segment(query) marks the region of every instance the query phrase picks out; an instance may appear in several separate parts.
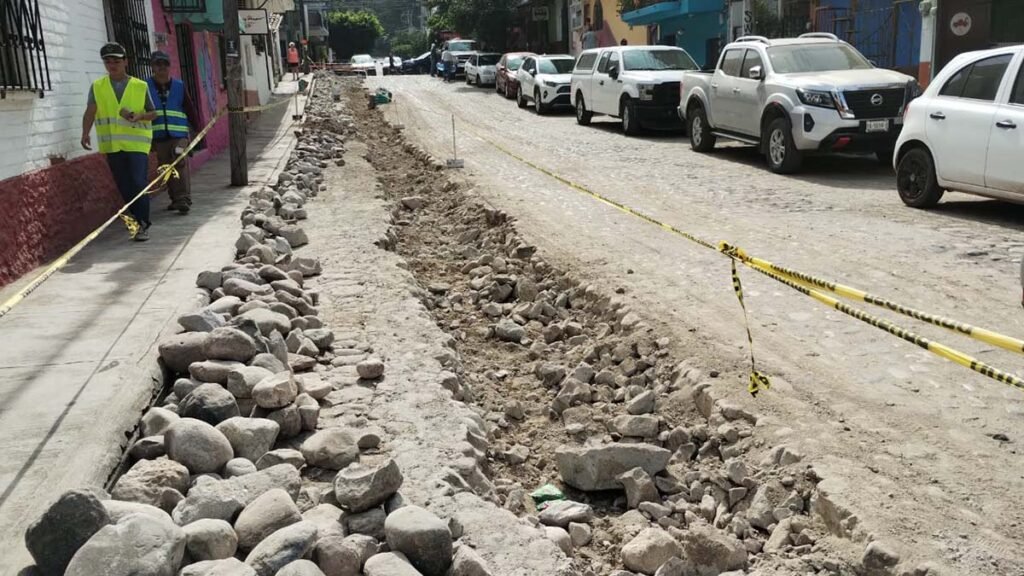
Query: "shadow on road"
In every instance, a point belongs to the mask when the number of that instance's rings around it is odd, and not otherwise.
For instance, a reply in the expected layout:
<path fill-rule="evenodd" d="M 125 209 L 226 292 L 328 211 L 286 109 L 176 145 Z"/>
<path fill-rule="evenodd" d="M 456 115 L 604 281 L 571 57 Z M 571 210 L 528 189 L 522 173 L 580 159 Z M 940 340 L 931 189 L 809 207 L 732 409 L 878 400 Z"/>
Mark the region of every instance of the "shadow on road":
<path fill-rule="evenodd" d="M 975 200 L 966 195 L 956 193 L 951 195 L 947 194 L 943 201 L 928 211 L 934 214 L 951 217 L 956 219 L 998 226 L 1017 231 L 1024 231 L 1024 205 L 1015 204 L 999 200 L 989 199 Z"/>

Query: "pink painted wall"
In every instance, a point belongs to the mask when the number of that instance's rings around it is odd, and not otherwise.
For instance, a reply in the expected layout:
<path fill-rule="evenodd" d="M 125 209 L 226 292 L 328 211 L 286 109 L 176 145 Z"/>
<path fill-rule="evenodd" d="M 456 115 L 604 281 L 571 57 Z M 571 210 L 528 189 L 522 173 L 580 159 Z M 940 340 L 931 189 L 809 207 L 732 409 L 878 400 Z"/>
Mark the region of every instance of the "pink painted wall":
<path fill-rule="evenodd" d="M 167 41 L 163 44 L 158 44 L 157 48 L 168 53 L 172 61 L 172 75 L 181 78 L 178 48 L 178 41 L 191 41 L 195 58 L 195 71 L 199 92 L 199 101 L 195 103 L 203 126 L 193 127 L 198 130 L 204 126 L 221 110 L 227 107 L 227 93 L 223 86 L 219 49 L 219 35 L 213 32 L 193 31 L 190 39 L 179 38 L 174 25 L 173 16 L 163 11 L 161 0 L 152 0 L 156 33 L 166 35 Z M 206 148 L 194 154 L 190 162 L 191 169 L 197 169 L 208 160 L 228 147 L 228 119 L 223 115 L 205 137 Z"/>

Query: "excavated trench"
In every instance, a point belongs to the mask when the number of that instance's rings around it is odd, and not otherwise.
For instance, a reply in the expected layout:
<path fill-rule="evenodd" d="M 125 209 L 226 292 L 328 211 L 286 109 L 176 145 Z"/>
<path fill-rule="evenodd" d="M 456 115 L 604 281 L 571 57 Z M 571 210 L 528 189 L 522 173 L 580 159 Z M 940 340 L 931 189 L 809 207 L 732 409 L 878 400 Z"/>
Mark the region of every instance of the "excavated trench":
<path fill-rule="evenodd" d="M 503 506 L 519 515 L 536 517 L 539 511 L 529 493 L 549 483 L 561 489 L 567 499 L 591 505 L 595 516 L 587 529 L 570 528 L 571 553 L 598 574 L 612 574 L 624 567 L 623 547 L 649 526 L 659 526 L 681 543 L 685 561 L 664 566 L 657 575 L 741 573 L 770 574 L 889 574 L 892 566 L 865 566 L 849 541 L 831 536 L 819 516 L 812 514 L 818 478 L 797 452 L 771 446 L 755 432 L 757 416 L 712 400 L 704 391 L 707 377 L 695 360 L 675 357 L 670 340 L 644 323 L 642 315 L 630 310 L 614 295 L 615 287 L 587 285 L 551 265 L 517 233 L 511 216 L 486 205 L 426 152 L 406 141 L 400 130 L 388 124 L 357 81 L 328 78 L 332 91 L 346 100 L 387 199 L 393 203 L 393 226 L 377 245 L 402 255 L 421 287 L 419 297 L 440 327 L 454 338 L 460 359 L 458 379 L 448 384 L 455 397 L 477 407 L 492 428 L 487 470 Z M 646 443 L 672 451 L 666 469 L 633 485 L 631 503 L 621 489 L 583 492 L 562 481 L 557 452 L 591 445 L 595 443 Z"/>

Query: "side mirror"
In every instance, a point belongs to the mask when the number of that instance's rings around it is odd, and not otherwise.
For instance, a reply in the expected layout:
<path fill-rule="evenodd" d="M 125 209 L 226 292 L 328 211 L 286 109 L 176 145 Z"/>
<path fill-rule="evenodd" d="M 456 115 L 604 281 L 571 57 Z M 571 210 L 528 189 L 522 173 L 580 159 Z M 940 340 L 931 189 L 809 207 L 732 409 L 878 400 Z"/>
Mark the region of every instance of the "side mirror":
<path fill-rule="evenodd" d="M 608 73 L 609 77 L 613 79 L 617 79 L 619 75 L 619 69 L 617 64 L 612 64 L 608 69 Z"/>
<path fill-rule="evenodd" d="M 761 66 L 753 66 L 749 71 L 749 79 L 760 80 L 763 78 L 763 70 Z"/>
<path fill-rule="evenodd" d="M 536 76 L 536 70 L 531 68 L 531 69 L 528 70 L 528 73 L 532 76 Z"/>

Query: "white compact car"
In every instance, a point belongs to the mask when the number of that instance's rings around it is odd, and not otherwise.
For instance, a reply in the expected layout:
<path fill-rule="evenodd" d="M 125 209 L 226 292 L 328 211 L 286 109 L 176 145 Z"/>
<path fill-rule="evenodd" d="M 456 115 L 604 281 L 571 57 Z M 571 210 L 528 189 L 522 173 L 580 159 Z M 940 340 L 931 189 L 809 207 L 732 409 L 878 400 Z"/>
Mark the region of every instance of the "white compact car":
<path fill-rule="evenodd" d="M 909 206 L 922 208 L 935 205 L 947 189 L 1024 203 L 1024 45 L 964 53 L 953 59 L 934 79 L 922 96 L 912 101 L 906 111 L 903 128 L 896 145 L 893 161 L 897 174 L 897 187 L 901 200 Z"/>
<path fill-rule="evenodd" d="M 517 73 L 518 90 L 516 99 L 520 108 L 525 108 L 532 102 L 538 114 L 544 114 L 554 106 L 570 106 L 570 86 L 575 59 L 568 55 L 542 55 L 526 57 Z"/>
<path fill-rule="evenodd" d="M 501 57 L 501 54 L 495 53 L 476 53 L 471 56 L 465 65 L 466 83 L 479 86 L 495 84 L 496 80 L 496 66 Z"/>

